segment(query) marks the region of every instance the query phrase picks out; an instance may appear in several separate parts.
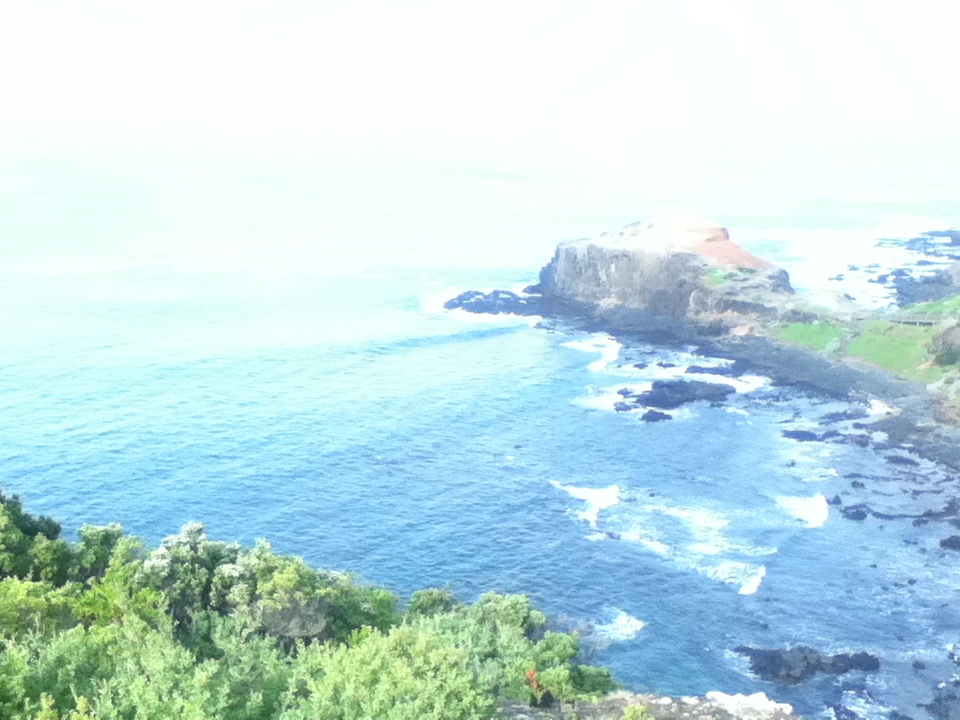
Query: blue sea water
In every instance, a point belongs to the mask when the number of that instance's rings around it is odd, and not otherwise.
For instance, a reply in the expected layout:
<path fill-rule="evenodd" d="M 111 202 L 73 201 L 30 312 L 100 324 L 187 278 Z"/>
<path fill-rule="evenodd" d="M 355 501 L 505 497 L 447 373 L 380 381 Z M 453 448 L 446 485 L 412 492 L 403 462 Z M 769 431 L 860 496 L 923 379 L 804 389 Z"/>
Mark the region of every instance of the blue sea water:
<path fill-rule="evenodd" d="M 849 473 L 869 475 L 890 488 L 887 503 L 903 513 L 925 509 L 953 484 L 952 475 L 902 448 L 891 450 L 920 464 L 892 464 L 873 448 L 792 441 L 783 428 L 812 428 L 826 414 L 854 409 L 880 416 L 883 408 L 810 396 L 753 377 L 725 407 L 690 406 L 669 422 L 649 425 L 611 409 L 616 390 L 719 361 L 673 347 L 621 346 L 605 335 L 534 326 L 528 319 L 474 317 L 442 310 L 442 301 L 467 288 L 517 287 L 532 282 L 557 241 L 617 228 L 648 211 L 634 192 L 610 193 L 541 175 L 495 175 L 423 166 L 343 180 L 335 173 L 189 173 L 161 165 L 98 169 L 68 163 L 19 161 L 0 174 L 0 299 L 0 409 L 0 481 L 34 512 L 51 514 L 73 532 L 84 523 L 122 522 L 126 529 L 155 543 L 190 520 L 202 520 L 213 538 L 249 542 L 267 536 L 279 552 L 300 554 L 315 566 L 345 568 L 405 596 L 421 586 L 448 586 L 468 600 L 489 589 L 529 594 L 548 614 L 585 633 L 585 646 L 628 687 L 674 694 L 762 691 L 811 715 L 829 705 L 872 716 L 930 701 L 931 675 L 917 675 L 915 660 L 947 673 L 946 646 L 960 634 L 957 561 L 937 545 L 940 536 L 908 523 L 847 520 L 825 501 L 850 489 Z M 960 223 L 960 206 L 936 193 L 882 211 L 861 201 L 814 198 L 757 208 L 747 201 L 717 214 L 748 246 L 814 280 L 863 259 L 885 227 L 931 229 Z M 830 652 L 865 650 L 883 658 L 880 673 L 852 679 L 818 678 L 793 688 L 756 680 L 734 646 L 806 645 Z"/>

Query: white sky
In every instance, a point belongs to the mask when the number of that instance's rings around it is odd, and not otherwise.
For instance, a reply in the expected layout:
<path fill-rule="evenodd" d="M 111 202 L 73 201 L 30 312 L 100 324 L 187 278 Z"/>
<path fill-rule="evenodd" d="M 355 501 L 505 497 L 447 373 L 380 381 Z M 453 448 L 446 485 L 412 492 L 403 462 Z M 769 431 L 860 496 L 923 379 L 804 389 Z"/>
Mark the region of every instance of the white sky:
<path fill-rule="evenodd" d="M 568 157 L 636 156 L 725 141 L 758 147 L 812 137 L 845 138 L 867 144 L 905 142 L 917 136 L 955 138 L 960 108 L 956 35 L 960 13 L 947 2 L 742 1 L 661 2 L 593 1 L 375 2 L 261 1 L 6 0 L 0 7 L 0 148 L 38 148 L 66 143 L 158 143 L 184 140 L 259 150 L 364 145 L 414 151 L 459 151 Z"/>

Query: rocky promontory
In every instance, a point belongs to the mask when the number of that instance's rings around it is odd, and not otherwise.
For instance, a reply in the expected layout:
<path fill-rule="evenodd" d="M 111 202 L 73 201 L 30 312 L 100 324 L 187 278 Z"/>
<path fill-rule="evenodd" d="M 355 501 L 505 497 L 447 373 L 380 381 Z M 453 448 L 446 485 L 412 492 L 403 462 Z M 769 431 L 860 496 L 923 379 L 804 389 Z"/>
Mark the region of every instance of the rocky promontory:
<path fill-rule="evenodd" d="M 599 312 L 620 307 L 646 312 L 655 317 L 695 320 L 727 315 L 735 322 L 745 316 L 777 314 L 784 297 L 794 294 L 786 272 L 744 250 L 732 242 L 725 228 L 702 223 L 666 224 L 636 223 L 611 234 L 605 234 L 595 239 L 561 243 L 549 264 L 540 271 L 539 293 L 548 301 L 592 306 Z"/>
<path fill-rule="evenodd" d="M 560 243 L 551 261 L 540 272 L 539 283 L 530 287 L 521 295 L 499 290 L 488 293 L 469 291 L 446 303 L 447 309 L 460 308 L 474 312 L 576 316 L 599 319 L 613 327 L 678 330 L 681 324 L 685 333 L 716 336 L 732 331 L 747 332 L 760 321 L 791 312 L 794 293 L 787 272 L 741 248 L 730 240 L 727 229 L 701 222 L 671 223 L 643 222 L 631 224 L 614 233 L 605 233 L 597 238 Z"/>
<path fill-rule="evenodd" d="M 520 294 L 499 290 L 487 293 L 470 290 L 447 302 L 444 307 L 479 313 L 534 315 L 569 326 L 613 333 L 623 341 L 632 338 L 700 346 L 702 355 L 736 360 L 782 384 L 810 385 L 836 397 L 879 397 L 904 411 L 882 428 L 898 441 L 922 445 L 938 460 L 960 470 L 960 394 L 953 388 L 960 387 L 960 336 L 955 317 L 960 311 L 960 270 L 941 271 L 915 282 L 904 269 L 877 276 L 876 283 L 893 278 L 898 302 L 904 287 L 936 285 L 938 302 L 900 305 L 901 312 L 873 311 L 857 305 L 849 295 L 835 293 L 842 311 L 832 312 L 792 287 L 786 271 L 734 244 L 725 228 L 699 221 L 635 223 L 596 238 L 561 242 L 549 263 L 540 270 L 539 281 Z"/>

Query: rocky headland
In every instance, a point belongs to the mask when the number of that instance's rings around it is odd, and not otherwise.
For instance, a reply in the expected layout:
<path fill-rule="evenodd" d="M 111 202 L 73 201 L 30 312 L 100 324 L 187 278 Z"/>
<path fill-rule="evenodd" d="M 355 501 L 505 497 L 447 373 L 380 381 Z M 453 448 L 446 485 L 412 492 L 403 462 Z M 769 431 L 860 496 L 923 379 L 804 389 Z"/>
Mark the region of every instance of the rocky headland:
<path fill-rule="evenodd" d="M 582 240 L 559 245 L 553 258 L 540 274 L 539 292 L 548 301 L 585 307 L 602 317 L 608 312 L 633 311 L 636 322 L 645 319 L 651 324 L 680 320 L 713 329 L 720 327 L 734 328 L 753 317 L 776 313 L 793 292 L 786 272 L 740 248 L 731 241 L 726 229 L 705 224 L 663 225 L 642 223 L 628 226 L 613 234 L 606 234 L 595 240 Z"/>
<path fill-rule="evenodd" d="M 960 233 L 935 232 L 903 242 L 918 253 L 917 267 L 937 264 L 932 272 L 915 273 L 909 268 L 875 269 L 870 281 L 890 287 L 896 304 L 880 309 L 862 306 L 840 284 L 832 303 L 795 290 L 786 271 L 734 244 L 725 228 L 699 223 L 637 223 L 593 239 L 561 243 L 535 284 L 521 292 L 465 293 L 447 302 L 447 309 L 538 316 L 546 329 L 609 333 L 624 346 L 651 344 L 684 348 L 705 361 L 690 365 L 678 378 L 656 380 L 640 392 L 623 387 L 613 409 L 633 413 L 646 422 L 671 421 L 675 409 L 689 403 L 723 404 L 742 377 L 759 375 L 769 377 L 773 386 L 851 402 L 852 408 L 883 407 L 879 415 L 856 409 L 817 417 L 815 429 L 784 428 L 783 436 L 799 443 L 846 443 L 873 450 L 892 468 L 903 469 L 903 504 L 881 488 L 883 479 L 852 473 L 847 489 L 828 501 L 848 521 L 906 522 L 936 532 L 942 552 L 960 552 L 960 493 L 956 492 L 954 473 L 960 472 L 960 415 L 955 387 L 960 387 L 960 281 Z M 862 652 L 831 654 L 802 646 L 781 648 L 738 647 L 735 651 L 749 659 L 754 676 L 784 686 L 802 683 L 812 674 L 871 673 L 883 660 Z M 932 703 L 924 708 L 933 718 L 960 717 L 957 679 L 929 675 Z M 936 479 L 919 470 L 929 460 L 941 467 Z M 913 668 L 921 676 L 929 670 L 921 663 Z M 644 701 L 658 718 L 657 705 L 648 699 Z"/>
<path fill-rule="evenodd" d="M 669 224 L 637 223 L 595 239 L 560 243 L 552 260 L 541 270 L 539 282 L 520 295 L 504 291 L 485 293 L 470 290 L 447 303 L 447 308 L 461 308 L 474 312 L 530 314 L 593 320 L 616 330 L 666 331 L 683 338 L 693 334 L 702 337 L 744 332 L 760 317 L 770 317 L 788 311 L 794 292 L 785 271 L 737 246 L 730 240 L 727 229 L 706 224 Z"/>
<path fill-rule="evenodd" d="M 444 307 L 482 313 L 542 316 L 545 325 L 606 332 L 627 343 L 642 341 L 696 346 L 698 354 L 733 361 L 741 373 L 751 372 L 771 377 L 776 384 L 806 386 L 836 398 L 879 399 L 896 409 L 879 427 L 896 442 L 921 447 L 926 456 L 960 471 L 960 408 L 955 390 L 960 356 L 960 262 L 918 279 L 899 269 L 877 278 L 894 284 L 901 307 L 874 312 L 858 305 L 840 290 L 831 310 L 793 289 L 786 271 L 734 244 L 726 229 L 700 222 L 658 224 L 644 221 L 595 238 L 560 243 L 552 259 L 540 272 L 539 282 L 518 294 L 502 290 L 490 292 L 468 291 L 448 301 Z M 705 397 L 695 378 L 653 388 L 652 392 L 670 398 L 664 406 L 625 394 L 624 403 L 664 410 L 690 401 L 718 399 L 714 388 Z M 903 345 L 904 363 L 898 363 L 898 345 Z"/>

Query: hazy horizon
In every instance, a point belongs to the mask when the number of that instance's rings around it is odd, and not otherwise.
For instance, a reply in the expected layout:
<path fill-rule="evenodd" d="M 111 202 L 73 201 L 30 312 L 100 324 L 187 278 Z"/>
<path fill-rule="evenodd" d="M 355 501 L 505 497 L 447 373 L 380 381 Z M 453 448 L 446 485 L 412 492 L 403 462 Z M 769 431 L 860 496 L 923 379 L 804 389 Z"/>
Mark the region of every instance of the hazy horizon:
<path fill-rule="evenodd" d="M 214 164 L 309 165 L 335 158 L 418 158 L 427 163 L 475 166 L 493 172 L 547 171 L 582 176 L 587 183 L 674 189 L 681 196 L 698 176 L 708 188 L 722 185 L 726 177 L 755 176 L 757 188 L 792 181 L 809 193 L 820 183 L 897 185 L 900 178 L 936 184 L 950 179 L 946 171 L 960 156 L 955 120 L 960 101 L 953 93 L 952 13 L 936 3 L 912 3 L 908 11 L 862 2 L 785 5 L 749 1 L 665 3 L 633 2 L 570 3 L 280 3 L 170 2 L 153 7 L 103 0 L 78 5 L 57 1 L 10 5 L 0 11 L 0 76 L 0 155 L 37 158 L 77 157 L 104 163 L 177 156 Z"/>

